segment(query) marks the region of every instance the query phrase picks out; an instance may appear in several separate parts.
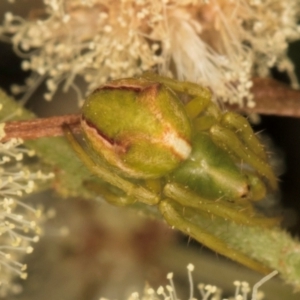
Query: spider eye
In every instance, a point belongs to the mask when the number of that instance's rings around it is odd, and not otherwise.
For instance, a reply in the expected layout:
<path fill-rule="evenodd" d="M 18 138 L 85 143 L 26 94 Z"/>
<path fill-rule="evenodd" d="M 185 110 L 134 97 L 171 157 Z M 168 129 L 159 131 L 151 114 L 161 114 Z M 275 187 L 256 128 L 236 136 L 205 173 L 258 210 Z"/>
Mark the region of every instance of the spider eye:
<path fill-rule="evenodd" d="M 98 89 L 88 97 L 83 107 L 81 125 L 86 138 L 91 148 L 117 170 L 121 171 L 123 175 L 136 178 L 153 178 L 160 177 L 170 172 L 191 154 L 191 125 L 183 105 L 174 92 L 160 83 L 143 79 L 122 79 L 106 84 Z"/>

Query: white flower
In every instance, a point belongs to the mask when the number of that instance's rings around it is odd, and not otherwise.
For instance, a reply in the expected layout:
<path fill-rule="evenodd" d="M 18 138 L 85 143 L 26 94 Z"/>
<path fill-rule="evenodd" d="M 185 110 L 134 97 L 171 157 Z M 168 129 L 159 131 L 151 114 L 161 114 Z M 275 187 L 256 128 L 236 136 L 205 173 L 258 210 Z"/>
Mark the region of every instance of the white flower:
<path fill-rule="evenodd" d="M 49 101 L 62 81 L 64 90 L 74 88 L 81 100 L 81 93 L 74 81 L 77 76 L 82 77 L 87 83 L 86 93 L 89 93 L 99 85 L 110 79 L 136 75 L 155 67 L 164 75 L 174 75 L 179 78 L 198 82 L 211 88 L 219 99 L 242 105 L 245 99 L 249 106 L 254 105 L 249 91 L 252 84 L 251 79 L 252 75 L 267 76 L 271 66 L 276 66 L 288 72 L 292 80 L 293 85 L 297 87 L 297 81 L 293 71 L 293 66 L 286 54 L 288 42 L 299 39 L 299 5 L 297 0 L 184 0 L 124 0 L 120 1 L 90 0 L 44 0 L 44 12 L 32 9 L 32 17 L 27 20 L 6 12 L 4 23 L 0 30 L 1 37 L 12 41 L 15 52 L 25 59 L 22 64 L 23 70 L 31 70 L 32 74 L 24 87 L 13 86 L 15 92 L 27 92 L 25 98 L 30 96 L 34 89 L 45 79 L 48 90 L 44 97 Z"/>
<path fill-rule="evenodd" d="M 44 175 L 41 171 L 35 172 L 31 172 L 24 167 L 20 162 L 25 154 L 33 155 L 32 151 L 20 147 L 21 139 L 12 139 L 4 143 L 0 143 L 0 241 L 0 297 L 4 296 L 9 292 L 15 292 L 19 291 L 20 287 L 12 283 L 12 279 L 17 275 L 24 279 L 27 277 L 26 269 L 26 265 L 21 262 L 24 255 L 33 252 L 33 243 L 37 242 L 41 233 L 39 225 L 43 212 L 39 209 L 35 209 L 20 200 L 20 196 L 32 193 L 37 182 L 46 180 L 53 177 L 53 174 Z"/>
<path fill-rule="evenodd" d="M 222 291 L 217 287 L 213 285 L 207 284 L 198 284 L 197 287 L 199 291 L 200 298 L 195 298 L 194 291 L 194 284 L 192 276 L 192 272 L 194 271 L 194 265 L 190 264 L 187 266 L 188 272 L 188 278 L 190 287 L 190 291 L 189 300 L 232 300 L 250 300 L 249 296 L 251 295 L 251 300 L 260 300 L 264 298 L 264 294 L 257 290 L 260 286 L 278 274 L 278 272 L 274 271 L 268 275 L 264 277 L 258 282 L 253 286 L 252 290 L 247 282 L 236 281 L 234 282 L 235 290 L 234 296 L 227 299 L 222 298 Z M 160 286 L 156 291 L 151 287 L 147 286 L 141 296 L 136 292 L 132 293 L 127 300 L 179 300 L 173 280 L 173 273 L 168 273 L 167 277 L 169 284 L 164 287 Z M 109 299 L 103 298 L 98 299 L 101 300 L 107 300 Z"/>

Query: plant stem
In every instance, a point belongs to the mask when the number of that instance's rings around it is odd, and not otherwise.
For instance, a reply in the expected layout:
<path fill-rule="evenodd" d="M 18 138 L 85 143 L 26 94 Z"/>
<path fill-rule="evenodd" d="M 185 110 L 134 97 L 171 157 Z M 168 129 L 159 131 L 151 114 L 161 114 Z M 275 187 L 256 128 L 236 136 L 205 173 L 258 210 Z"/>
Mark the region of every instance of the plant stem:
<path fill-rule="evenodd" d="M 279 82 L 273 79 L 269 78 L 253 78 L 253 84 L 252 91 L 256 105 L 254 108 L 240 107 L 236 105 L 225 105 L 229 110 L 233 110 L 246 113 L 256 113 L 264 115 L 270 115 L 300 118 L 300 90 L 296 90 L 291 88 L 285 84 Z"/>
<path fill-rule="evenodd" d="M 24 121 L 18 121 L 6 122 L 3 128 L 5 135 L 1 141 L 6 141 L 12 138 L 20 138 L 24 140 L 28 140 L 35 139 L 43 137 L 49 137 L 62 136 L 63 134 L 62 125 L 66 125 L 75 133 L 80 133 L 80 114 L 74 114 L 70 115 L 58 116 L 40 119 L 36 119 Z"/>

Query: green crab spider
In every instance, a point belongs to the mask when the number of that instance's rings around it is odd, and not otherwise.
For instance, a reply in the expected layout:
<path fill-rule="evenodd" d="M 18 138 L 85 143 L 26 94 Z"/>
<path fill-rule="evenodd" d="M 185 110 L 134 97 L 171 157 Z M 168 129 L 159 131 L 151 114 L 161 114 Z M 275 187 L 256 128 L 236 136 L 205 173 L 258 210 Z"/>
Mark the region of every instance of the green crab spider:
<path fill-rule="evenodd" d="M 277 190 L 277 179 L 270 166 L 264 149 L 245 118 L 233 112 L 222 112 L 212 100 L 211 93 L 209 89 L 190 82 L 182 82 L 147 72 L 142 77 L 121 79 L 109 82 L 95 90 L 86 100 L 82 109 L 81 126 L 87 144 L 84 149 L 68 128 L 64 127 L 65 135 L 78 156 L 90 171 L 104 182 L 97 190 L 110 203 L 121 206 L 130 205 L 137 201 L 150 205 L 156 205 L 169 225 L 178 229 L 215 251 L 258 271 L 268 273 L 269 269 L 246 255 L 230 248 L 226 243 L 192 222 L 192 215 L 215 216 L 247 226 L 275 226 L 279 219 L 267 218 L 258 214 L 253 207 L 253 203 L 264 199 L 266 194 Z M 183 103 L 178 97 L 185 98 Z"/>

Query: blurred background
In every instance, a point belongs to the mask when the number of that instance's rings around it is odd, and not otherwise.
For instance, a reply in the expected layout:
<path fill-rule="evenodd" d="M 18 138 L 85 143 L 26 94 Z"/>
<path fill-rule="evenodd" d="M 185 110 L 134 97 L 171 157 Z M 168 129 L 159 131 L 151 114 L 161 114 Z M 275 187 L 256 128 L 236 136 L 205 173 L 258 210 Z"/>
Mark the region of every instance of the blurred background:
<path fill-rule="evenodd" d="M 99 199 L 92 201 L 81 199 L 61 199 L 52 190 L 31 197 L 27 201 L 33 205 L 41 203 L 47 208 L 55 211 L 52 218 L 45 224 L 44 235 L 32 254 L 24 258 L 29 267 L 29 278 L 25 281 L 20 281 L 23 291 L 20 295 L 10 295 L 7 299 L 33 300 L 38 299 L 82 300 L 97 299 L 104 297 L 111 299 L 124 299 L 134 291 L 142 292 L 147 282 L 154 288 L 167 283 L 166 274 L 170 271 L 174 272 L 175 282 L 181 299 L 188 298 L 189 290 L 186 267 L 188 263 L 193 263 L 196 268 L 194 273 L 195 283 L 202 282 L 219 286 L 224 292 L 224 298 L 233 294 L 234 288 L 232 284 L 233 280 L 246 280 L 252 285 L 259 280 L 261 276 L 213 253 L 182 235 L 168 228 L 164 223 L 146 218 L 129 209 L 111 207 Z M 288 220 L 287 229 L 293 236 L 300 236 L 300 119 L 274 116 L 261 116 L 261 121 L 254 126 L 256 131 L 261 131 L 271 139 L 274 145 L 274 151 L 284 166 L 284 173 L 280 176 L 281 196 L 281 205 Z M 43 83 L 25 106 L 41 117 L 77 112 L 78 108 L 74 92 L 57 93 L 52 102 L 47 102 L 42 99 L 44 88 Z M 16 83 L 21 85 L 29 74 L 20 69 L 21 60 L 13 51 L 10 44 L 0 42 L 0 88 L 10 95 L 10 86 Z M 272 279 L 263 289 L 267 295 L 266 299 L 299 299 L 299 294 L 295 295 L 290 287 L 283 285 L 279 279 Z M 38 7 L 38 1 L 28 0 L 19 1 L 18 5 L 12 5 L 3 0 L 0 4 L 0 23 L 2 23 L 4 12 L 13 10 L 14 14 L 27 15 L 32 5 Z M 290 44 L 289 55 L 294 62 L 298 78 L 300 78 L 300 43 Z M 288 83 L 288 76 L 275 69 L 271 72 L 277 80 Z M 201 298 L 196 293 L 195 297 Z"/>

